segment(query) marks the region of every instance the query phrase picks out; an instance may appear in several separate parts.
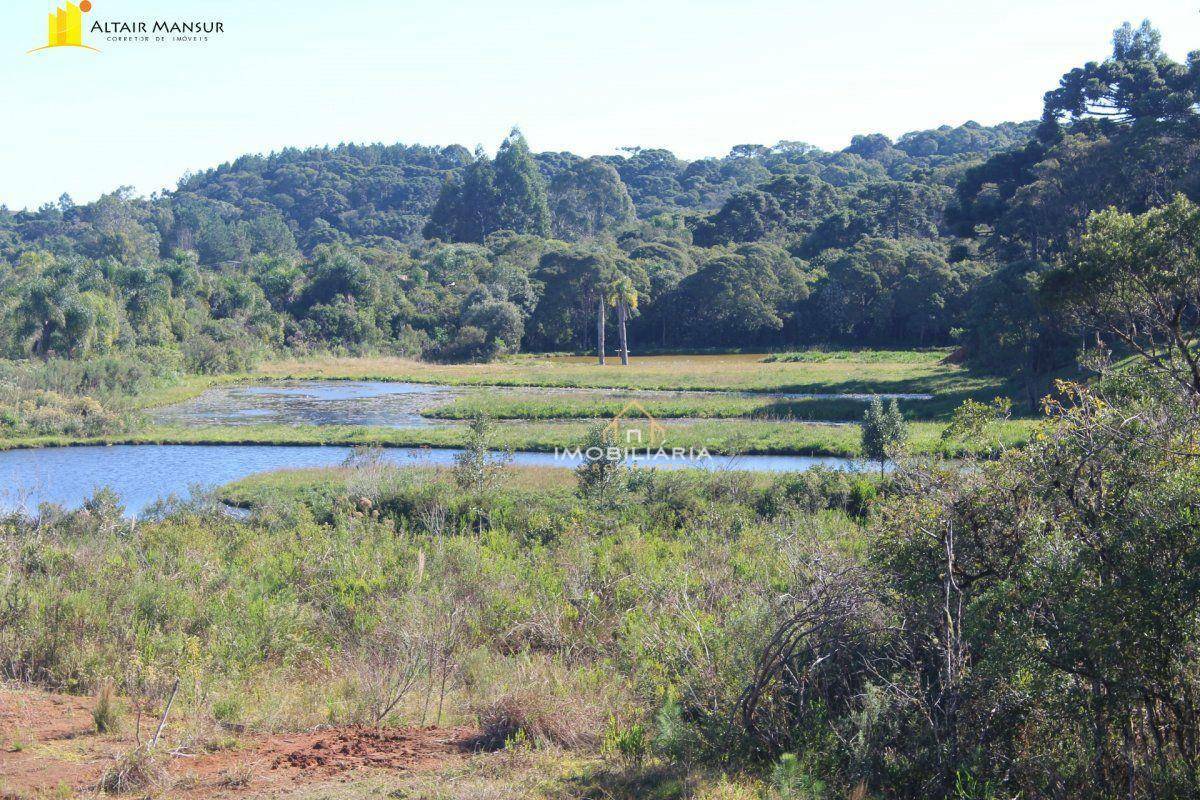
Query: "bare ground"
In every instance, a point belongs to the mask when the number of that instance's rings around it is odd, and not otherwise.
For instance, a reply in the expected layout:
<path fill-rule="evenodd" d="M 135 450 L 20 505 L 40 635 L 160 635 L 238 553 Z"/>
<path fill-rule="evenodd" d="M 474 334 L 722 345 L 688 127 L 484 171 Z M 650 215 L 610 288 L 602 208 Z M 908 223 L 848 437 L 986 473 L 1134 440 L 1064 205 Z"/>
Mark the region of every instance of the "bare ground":
<path fill-rule="evenodd" d="M 192 752 L 182 746 L 169 751 L 168 779 L 160 789 L 171 796 L 194 798 L 282 796 L 307 793 L 324 785 L 333 786 L 383 771 L 407 774 L 440 770 L 459 762 L 473 749 L 477 732 L 468 728 L 374 728 L 351 726 L 323 727 L 305 732 L 285 734 L 242 733 L 230 739 L 230 745 L 215 752 Z M 118 734 L 96 734 L 91 714 L 94 699 L 23 689 L 0 688 L 0 800 L 23 798 L 58 798 L 95 791 L 103 773 L 137 743 L 129 730 Z M 165 739 L 160 749 L 169 749 Z"/>

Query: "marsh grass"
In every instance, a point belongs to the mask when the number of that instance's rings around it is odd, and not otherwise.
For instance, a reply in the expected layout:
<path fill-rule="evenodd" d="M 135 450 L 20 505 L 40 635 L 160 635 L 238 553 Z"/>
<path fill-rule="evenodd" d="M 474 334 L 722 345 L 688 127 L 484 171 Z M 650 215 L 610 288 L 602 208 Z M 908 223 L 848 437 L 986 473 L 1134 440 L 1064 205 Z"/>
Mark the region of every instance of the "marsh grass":
<path fill-rule="evenodd" d="M 974 375 L 962 366 L 943 363 L 944 353 L 937 351 L 846 351 L 838 354 L 827 353 L 819 360 L 767 361 L 764 354 L 653 356 L 633 359 L 627 368 L 614 363 L 603 367 L 577 357 L 523 355 L 485 364 L 430 364 L 402 358 L 328 358 L 282 360 L 261 364 L 254 373 L 255 378 L 388 380 L 455 385 L 531 386 L 663 390 L 698 390 L 772 392 L 842 393 L 870 392 L 942 394 L 994 390 L 1002 385 L 995 379 Z"/>
<path fill-rule="evenodd" d="M 856 349 L 850 350 L 831 350 L 817 347 L 798 351 L 768 353 L 761 359 L 766 363 L 821 363 L 836 362 L 861 363 L 907 363 L 927 365 L 932 362 L 942 363 L 953 352 L 952 348 L 936 348 L 909 350 Z"/>
<path fill-rule="evenodd" d="M 352 426 L 293 426 L 272 424 L 230 427 L 212 426 L 156 426 L 135 433 L 88 438 L 61 436 L 33 436 L 0 440 L 0 449 L 98 444 L 202 444 L 225 445 L 320 445 L 453 448 L 463 446 L 468 438 L 466 427 L 459 425 L 405 429 Z M 668 420 L 667 447 L 704 448 L 713 454 L 763 454 L 825 456 L 857 458 L 861 451 L 857 424 L 741 419 L 710 420 Z M 572 447 L 584 440 L 593 420 L 539 421 L 508 420 L 496 423 L 492 445 L 499 450 L 546 452 Z M 954 457 L 973 451 L 969 444 L 942 441 L 943 422 L 911 422 L 911 452 L 939 454 Z M 1007 447 L 1026 443 L 1038 425 L 1037 420 L 1017 419 L 998 424 L 996 434 Z M 643 440 L 649 441 L 649 428 L 644 424 L 628 426 L 643 431 Z"/>
<path fill-rule="evenodd" d="M 548 395 L 531 392 L 527 394 L 472 394 L 458 398 L 426 413 L 430 418 L 460 421 L 482 412 L 498 419 L 548 420 L 612 418 L 626 410 L 630 401 L 636 399 L 641 407 L 658 419 L 706 419 L 747 418 L 786 421 L 856 421 L 863 415 L 866 400 L 817 398 L 799 399 L 769 396 L 757 397 L 750 396 L 713 394 L 660 399 L 629 395 L 613 397 L 599 394 L 587 395 Z M 911 419 L 927 418 L 931 401 L 901 400 L 901 406 Z"/>

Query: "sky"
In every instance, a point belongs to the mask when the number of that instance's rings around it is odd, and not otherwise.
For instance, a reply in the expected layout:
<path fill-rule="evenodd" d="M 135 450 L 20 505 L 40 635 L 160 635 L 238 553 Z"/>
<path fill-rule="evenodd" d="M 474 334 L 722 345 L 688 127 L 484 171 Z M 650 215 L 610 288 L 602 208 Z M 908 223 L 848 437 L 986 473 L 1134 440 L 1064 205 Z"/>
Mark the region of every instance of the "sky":
<path fill-rule="evenodd" d="M 81 203 L 125 185 L 142 194 L 173 188 L 181 176 L 254 152 L 349 142 L 482 145 L 492 152 L 511 127 L 520 125 L 534 149 L 605 155 L 625 146 L 665 147 L 686 158 L 723 155 L 735 144 L 802 140 L 830 150 L 844 147 L 855 133 L 883 132 L 894 138 L 907 131 L 974 120 L 983 124 L 1037 118 L 1042 96 L 1068 68 L 1107 56 L 1113 28 L 1148 17 L 1163 33 L 1165 50 L 1180 61 L 1200 43 L 1200 0 L 646 0 L 99 0 L 85 16 L 85 41 L 102 52 L 63 47 L 27 53 L 46 42 L 46 17 L 55 0 L 1 0 L 0 19 L 0 206 L 35 207 L 67 193 Z M 204 44 L 110 44 L 86 30 L 93 20 L 221 20 L 226 33 Z"/>

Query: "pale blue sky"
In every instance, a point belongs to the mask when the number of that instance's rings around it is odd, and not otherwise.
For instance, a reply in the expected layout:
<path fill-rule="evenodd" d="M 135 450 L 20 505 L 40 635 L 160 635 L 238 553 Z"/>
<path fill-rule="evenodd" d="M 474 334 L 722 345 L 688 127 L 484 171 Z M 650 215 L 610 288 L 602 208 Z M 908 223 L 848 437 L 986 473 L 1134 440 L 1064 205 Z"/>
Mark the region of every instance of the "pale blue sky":
<path fill-rule="evenodd" d="M 630 145 L 667 147 L 688 158 L 724 154 L 734 144 L 799 139 L 827 148 L 843 147 L 854 133 L 881 131 L 895 137 L 905 131 L 974 119 L 984 124 L 1037 117 L 1041 96 L 1067 68 L 1106 55 L 1111 30 L 1121 22 L 1148 17 L 1163 31 L 1166 49 L 1179 59 L 1200 45 L 1200 1 L 1178 0 L 818 0 L 492 0 L 95 0 L 90 19 L 162 17 L 224 20 L 227 33 L 219 42 L 193 46 L 102 46 L 103 53 L 63 48 L 27 55 L 25 51 L 42 43 L 50 0 L 3 0 L 0 10 L 0 109 L 0 203 L 15 208 L 37 205 L 67 192 L 81 202 L 126 183 L 143 193 L 173 187 L 181 173 L 220 164 L 241 154 L 356 140 L 495 147 L 512 125 L 520 124 L 535 149 L 595 154 Z"/>

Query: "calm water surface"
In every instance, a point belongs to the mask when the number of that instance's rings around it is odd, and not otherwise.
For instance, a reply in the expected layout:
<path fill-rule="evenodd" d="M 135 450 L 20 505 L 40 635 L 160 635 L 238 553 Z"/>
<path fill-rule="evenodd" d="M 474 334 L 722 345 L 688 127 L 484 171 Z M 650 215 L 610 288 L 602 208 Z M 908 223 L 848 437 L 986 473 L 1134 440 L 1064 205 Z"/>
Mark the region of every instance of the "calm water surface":
<path fill-rule="evenodd" d="M 135 515 L 160 498 L 188 495 L 191 486 L 215 487 L 261 471 L 339 465 L 351 452 L 350 448 L 333 446 L 125 445 L 39 449 L 0 452 L 0 508 L 33 510 L 44 501 L 75 508 L 100 487 L 109 487 L 121 496 L 129 513 Z M 688 395 L 698 392 L 634 392 L 614 390 L 547 388 L 455 387 L 432 384 L 361 381 L 294 381 L 271 384 L 216 387 L 189 401 L 152 411 L 156 422 L 183 425 L 242 425 L 260 423 L 304 425 L 346 425 L 408 428 L 440 423 L 421 414 L 468 392 L 557 394 L 581 392 L 596 396 L 665 397 Z M 639 464 L 662 468 L 741 469 L 755 471 L 801 471 L 820 465 L 851 471 L 860 467 L 849 459 L 793 456 L 716 456 L 706 459 L 640 459 Z M 457 449 L 388 448 L 385 458 L 399 464 L 451 464 Z M 548 453 L 520 452 L 514 456 L 518 465 L 572 467 L 578 461 Z M 862 395 L 779 395 L 783 398 L 828 397 L 863 399 Z"/>
<path fill-rule="evenodd" d="M 151 445 L 121 445 L 51 448 L 0 452 L 0 507 L 9 510 L 20 508 L 32 511 L 45 501 L 76 508 L 99 487 L 109 487 L 120 495 L 129 514 L 137 514 L 158 499 L 171 495 L 186 496 L 192 486 L 215 487 L 255 473 L 278 469 L 340 465 L 353 450 L 347 447 L 325 446 Z M 636 460 L 641 465 L 665 468 L 741 469 L 755 471 L 801 471 L 820 465 L 847 470 L 858 470 L 862 463 L 840 458 L 789 456 L 714 456 L 708 459 Z M 397 464 L 418 465 L 451 464 L 458 449 L 388 448 L 384 458 Z M 548 453 L 517 452 L 514 459 L 517 465 L 571 467 L 577 460 Z"/>

